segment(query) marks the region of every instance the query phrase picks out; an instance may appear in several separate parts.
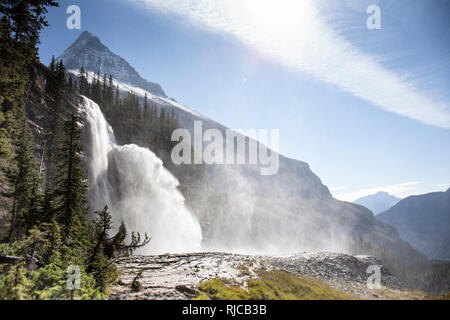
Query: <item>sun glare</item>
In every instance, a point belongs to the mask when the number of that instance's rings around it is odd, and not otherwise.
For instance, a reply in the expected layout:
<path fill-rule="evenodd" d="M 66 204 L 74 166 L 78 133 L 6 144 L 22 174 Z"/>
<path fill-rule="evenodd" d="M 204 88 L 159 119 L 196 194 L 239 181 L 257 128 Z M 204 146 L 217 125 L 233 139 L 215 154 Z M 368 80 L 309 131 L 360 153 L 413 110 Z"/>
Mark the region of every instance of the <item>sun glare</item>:
<path fill-rule="evenodd" d="M 276 34 L 299 32 L 303 33 L 307 31 L 311 24 L 314 13 L 314 9 L 311 5 L 308 0 L 281 0 L 277 1 L 273 0 L 242 0 L 243 9 L 246 11 L 247 22 L 257 28 L 265 32 Z"/>

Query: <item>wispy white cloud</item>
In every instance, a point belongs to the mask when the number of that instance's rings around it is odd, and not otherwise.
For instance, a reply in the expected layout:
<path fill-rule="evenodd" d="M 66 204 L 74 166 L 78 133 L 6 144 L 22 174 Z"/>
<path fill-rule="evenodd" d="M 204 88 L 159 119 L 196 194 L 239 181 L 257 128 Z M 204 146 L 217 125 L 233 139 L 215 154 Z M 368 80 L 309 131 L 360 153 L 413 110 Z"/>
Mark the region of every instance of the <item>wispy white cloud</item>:
<path fill-rule="evenodd" d="M 140 5 L 149 10 L 178 15 L 195 24 L 210 31 L 226 33 L 283 63 L 307 73 L 322 81 L 336 86 L 342 90 L 367 101 L 390 112 L 423 122 L 437 127 L 450 128 L 450 102 L 441 101 L 427 93 L 421 91 L 404 75 L 394 72 L 383 67 L 376 57 L 364 53 L 348 41 L 329 25 L 316 7 L 319 2 L 310 0 L 213 0 L 124 0 Z"/>
<path fill-rule="evenodd" d="M 338 193 L 334 194 L 334 197 L 339 200 L 345 201 L 352 202 L 362 197 L 375 194 L 379 192 L 386 192 L 390 194 L 400 198 L 404 198 L 413 194 L 417 187 L 421 182 L 414 181 L 412 182 L 406 182 L 398 184 L 391 185 L 364 189 L 348 193 Z"/>

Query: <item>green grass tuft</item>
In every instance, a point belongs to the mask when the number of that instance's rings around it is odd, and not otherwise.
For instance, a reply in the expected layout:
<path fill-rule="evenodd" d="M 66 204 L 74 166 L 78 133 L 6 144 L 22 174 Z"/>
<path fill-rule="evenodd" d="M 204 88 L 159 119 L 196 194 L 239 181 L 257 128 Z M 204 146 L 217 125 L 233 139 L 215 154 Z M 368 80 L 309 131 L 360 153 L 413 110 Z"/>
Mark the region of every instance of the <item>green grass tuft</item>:
<path fill-rule="evenodd" d="M 247 281 L 247 287 L 244 288 L 235 284 L 233 285 L 227 284 L 226 280 L 220 279 L 214 279 L 206 281 L 199 285 L 200 294 L 195 300 L 351 300 L 356 299 L 354 296 L 341 292 L 318 280 L 304 277 L 300 277 L 281 271 L 258 271 L 258 279 L 251 279 Z"/>

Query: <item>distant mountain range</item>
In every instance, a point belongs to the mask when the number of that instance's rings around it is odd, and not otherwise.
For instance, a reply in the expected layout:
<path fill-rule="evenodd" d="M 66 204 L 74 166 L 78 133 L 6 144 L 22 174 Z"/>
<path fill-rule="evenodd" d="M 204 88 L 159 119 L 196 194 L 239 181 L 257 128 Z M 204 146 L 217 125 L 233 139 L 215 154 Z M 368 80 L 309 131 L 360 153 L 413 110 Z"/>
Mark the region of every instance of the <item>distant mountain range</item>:
<path fill-rule="evenodd" d="M 367 196 L 357 199 L 354 203 L 365 207 L 372 211 L 376 215 L 387 210 L 399 202 L 401 199 L 389 194 L 385 192 L 379 192 L 375 194 Z"/>
<path fill-rule="evenodd" d="M 410 243 L 417 249 L 432 259 L 441 259 L 450 260 L 450 189 L 445 192 L 438 192 L 415 196 L 408 197 L 386 211 L 377 215 L 377 218 L 391 225 L 396 228 L 402 238 Z"/>

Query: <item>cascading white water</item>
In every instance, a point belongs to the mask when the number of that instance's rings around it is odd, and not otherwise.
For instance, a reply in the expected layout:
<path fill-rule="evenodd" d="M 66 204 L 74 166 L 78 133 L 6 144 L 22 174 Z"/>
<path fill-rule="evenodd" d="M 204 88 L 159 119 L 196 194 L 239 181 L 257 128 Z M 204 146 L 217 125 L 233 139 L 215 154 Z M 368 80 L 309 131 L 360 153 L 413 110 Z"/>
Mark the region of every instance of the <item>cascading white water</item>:
<path fill-rule="evenodd" d="M 150 150 L 134 145 L 118 146 L 115 140 L 113 130 L 105 119 L 99 107 L 95 102 L 83 97 L 85 110 L 87 114 L 88 143 L 86 155 L 88 161 L 89 183 L 89 202 L 92 210 L 100 210 L 107 204 L 110 209 L 116 228 L 123 220 L 130 231 L 146 232 L 153 240 L 138 253 L 145 254 L 176 253 L 200 251 L 202 238 L 201 229 L 197 221 L 185 206 L 184 198 L 177 188 L 179 184 L 177 180 L 169 171 L 164 168 L 161 160 Z"/>

